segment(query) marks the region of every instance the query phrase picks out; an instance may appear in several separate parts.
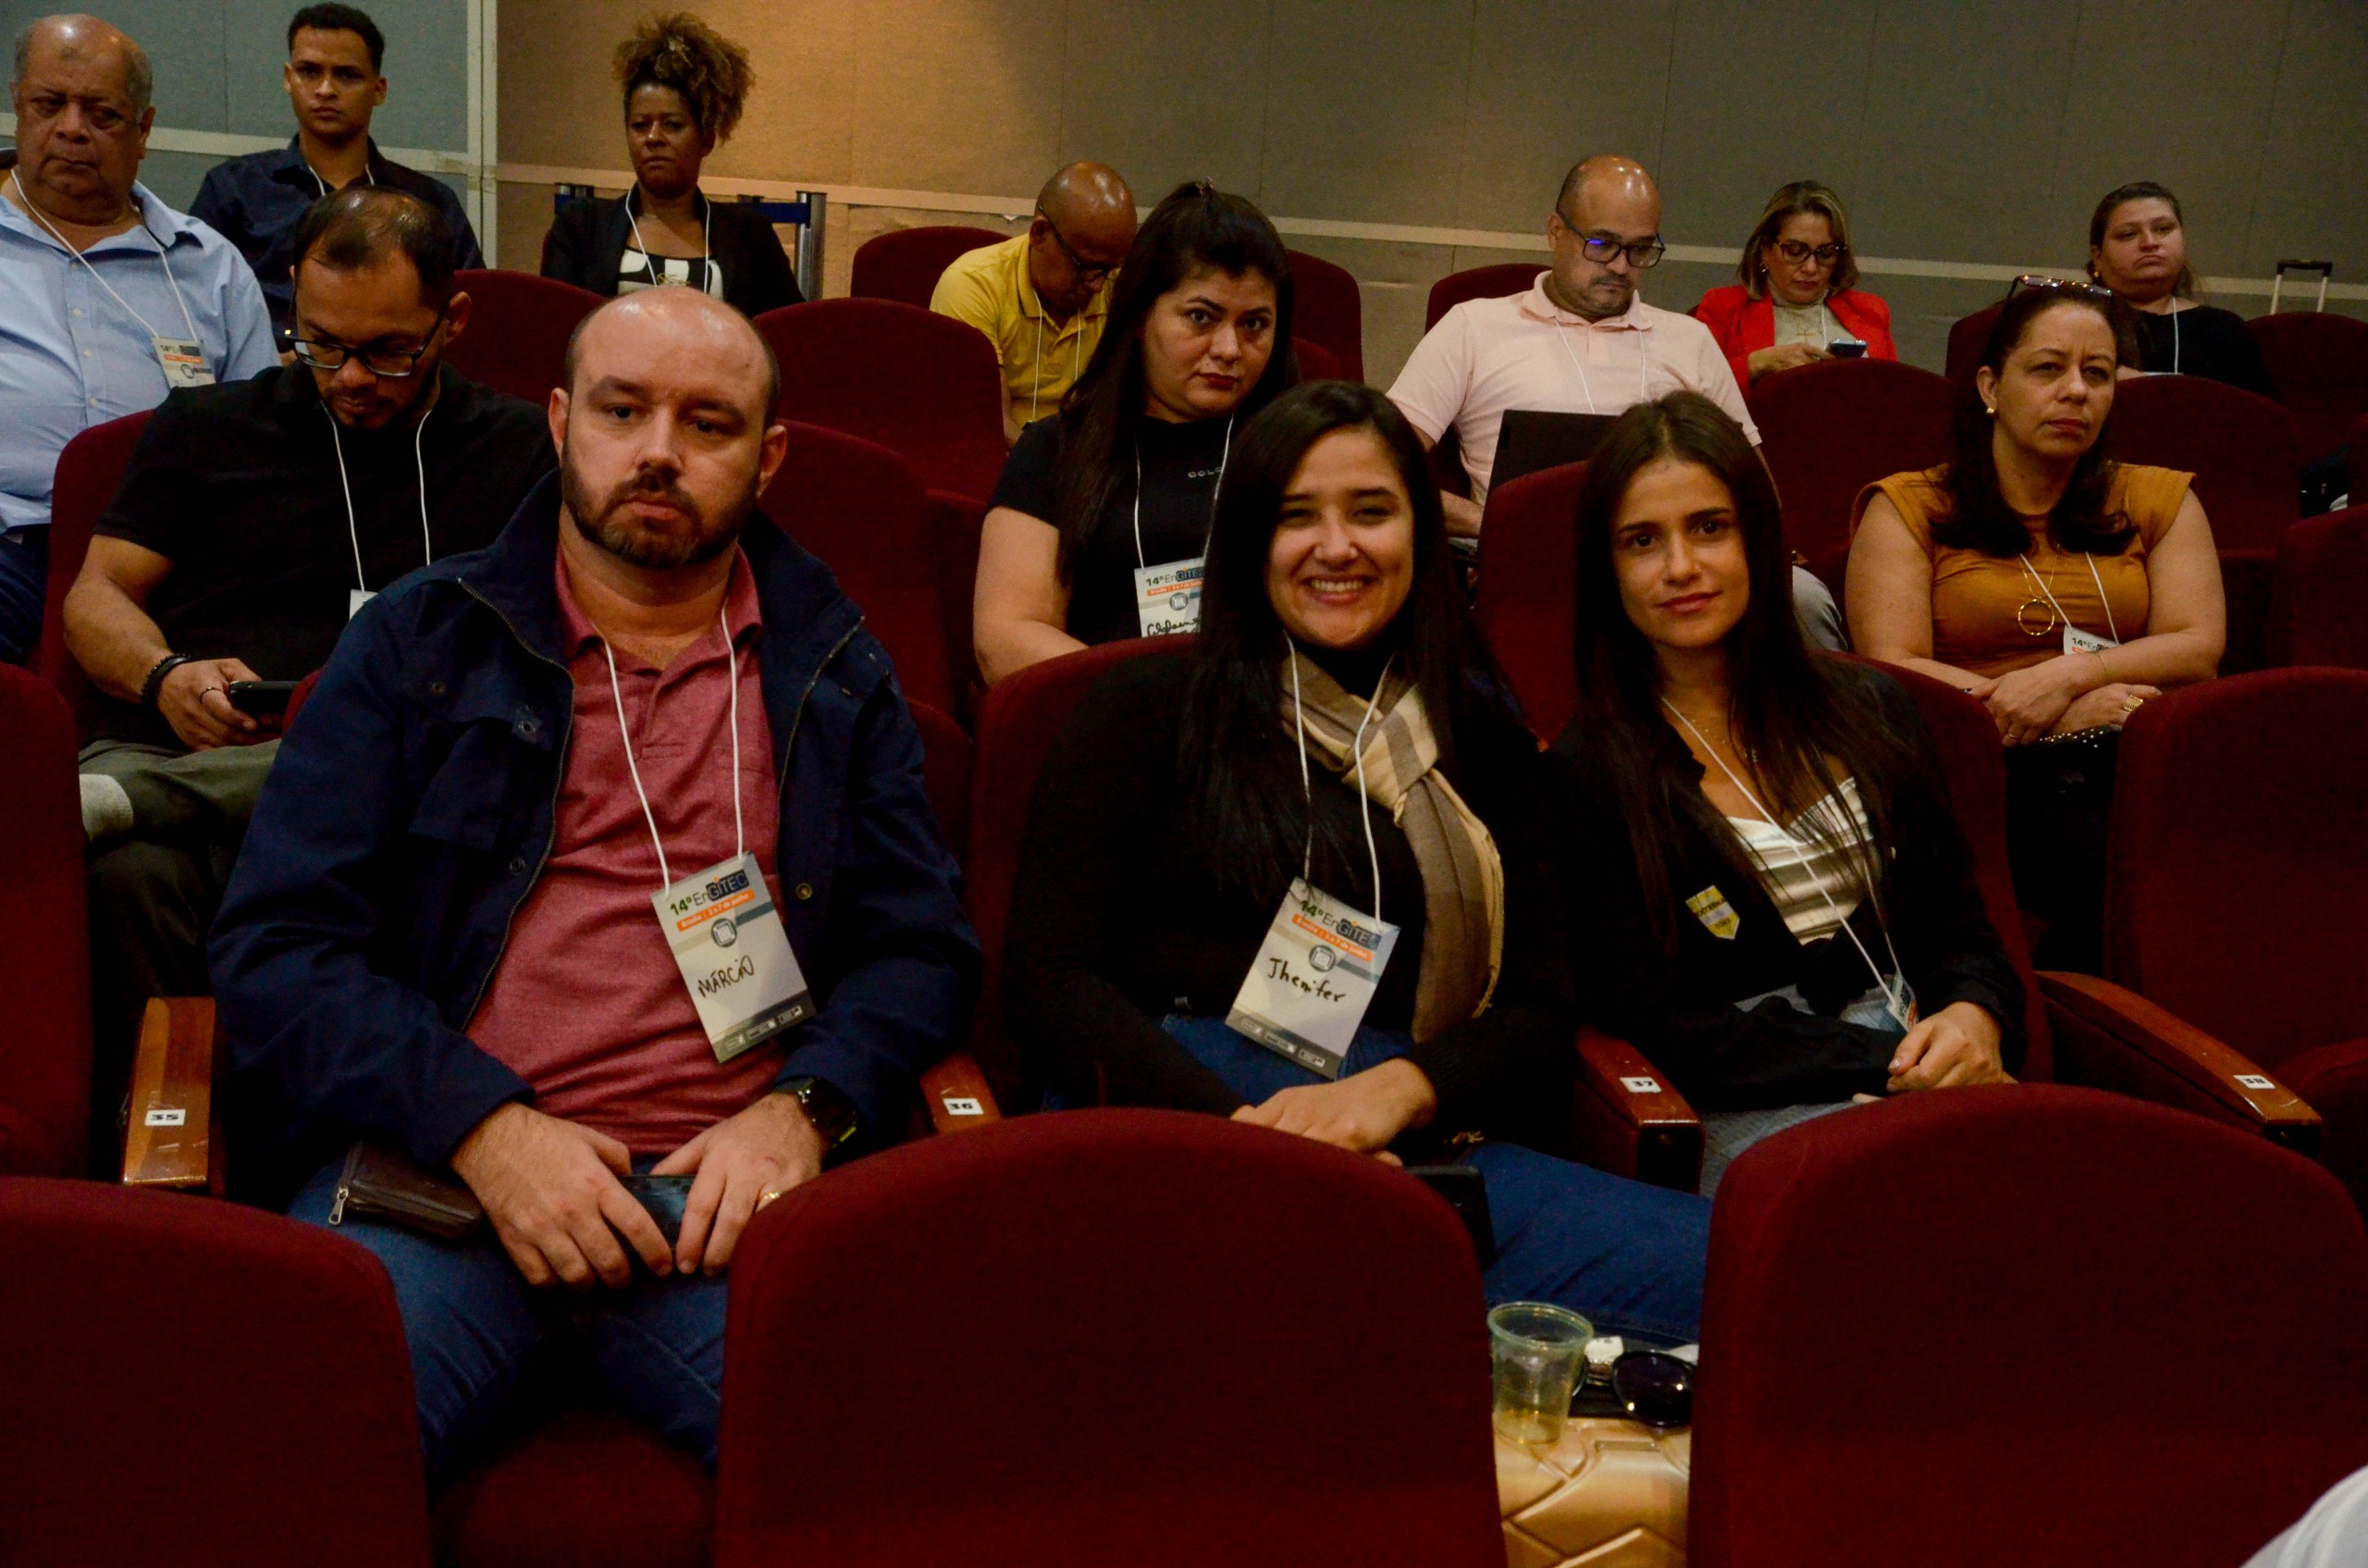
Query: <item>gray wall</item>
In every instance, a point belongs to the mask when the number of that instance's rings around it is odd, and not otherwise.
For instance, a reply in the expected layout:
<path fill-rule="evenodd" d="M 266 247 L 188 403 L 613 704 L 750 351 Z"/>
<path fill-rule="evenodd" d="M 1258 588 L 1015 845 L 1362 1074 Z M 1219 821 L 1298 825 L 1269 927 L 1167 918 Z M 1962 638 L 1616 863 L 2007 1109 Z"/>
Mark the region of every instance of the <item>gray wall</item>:
<path fill-rule="evenodd" d="M 1025 195 L 1060 161 L 1091 154 L 1118 166 L 1147 202 L 1177 179 L 1206 174 L 1286 216 L 1536 232 L 1565 167 L 1590 150 L 1629 150 L 1660 177 L 1672 242 L 1736 247 L 1776 184 L 1808 176 L 1832 182 L 1849 203 L 1861 254 L 1947 263 L 2078 265 L 2094 199 L 2126 179 L 2158 178 L 2182 193 L 2199 272 L 2264 278 L 2279 255 L 2329 255 L 2341 281 L 2368 282 L 2368 209 L 2353 172 L 2368 144 L 2368 3 L 2342 0 L 702 0 L 700 13 L 754 50 L 761 80 L 745 128 L 711 166 L 721 174 L 961 193 Z M 645 0 L 504 0 L 500 18 L 504 161 L 622 168 L 624 157 L 606 56 Z M 1347 264 L 1365 284 L 1368 374 L 1387 380 L 1418 333 L 1429 282 L 1452 269 L 1523 254 L 1421 244 L 1291 237 L 1290 243 Z M 1886 275 L 1868 281 L 1892 302 L 1905 353 L 1937 366 L 1948 322 L 1996 297 L 2000 283 Z M 505 207 L 504 258 L 530 266 L 548 208 L 547 187 Z M 1683 309 L 1731 274 L 1669 262 L 1646 290 L 1658 303 Z M 2239 314 L 2261 314 L 2266 299 L 2232 296 Z"/>
<path fill-rule="evenodd" d="M 10 40 L 32 19 L 81 5 L 128 32 L 148 52 L 154 72 L 158 126 L 173 129 L 286 138 L 295 130 L 281 80 L 287 20 L 300 6 L 295 0 L 0 0 L 0 32 Z M 373 119 L 373 136 L 384 146 L 461 150 L 466 147 L 467 0 L 369 0 L 364 6 L 388 39 L 383 67 L 389 80 L 388 99 Z M 186 208 L 204 173 L 217 159 L 212 155 L 151 150 L 141 178 L 167 203 Z"/>

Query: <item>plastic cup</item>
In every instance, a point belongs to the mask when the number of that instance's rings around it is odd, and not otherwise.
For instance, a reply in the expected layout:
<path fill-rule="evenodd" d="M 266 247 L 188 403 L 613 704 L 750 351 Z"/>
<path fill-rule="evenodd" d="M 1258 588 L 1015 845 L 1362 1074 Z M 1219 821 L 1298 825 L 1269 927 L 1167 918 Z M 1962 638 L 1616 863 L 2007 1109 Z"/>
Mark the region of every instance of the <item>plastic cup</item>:
<path fill-rule="evenodd" d="M 1511 1441 L 1549 1446 L 1561 1436 L 1592 1326 L 1579 1315 L 1553 1303 L 1519 1302 L 1501 1304 L 1488 1313 L 1493 1364 L 1493 1419 L 1496 1431 Z"/>

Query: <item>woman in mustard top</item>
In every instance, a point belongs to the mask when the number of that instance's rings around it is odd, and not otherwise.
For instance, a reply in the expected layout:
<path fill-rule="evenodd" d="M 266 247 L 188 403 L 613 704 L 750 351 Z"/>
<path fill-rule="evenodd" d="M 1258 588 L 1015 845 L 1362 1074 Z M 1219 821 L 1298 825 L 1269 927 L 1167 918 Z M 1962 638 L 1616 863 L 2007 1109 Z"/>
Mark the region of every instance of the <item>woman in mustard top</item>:
<path fill-rule="evenodd" d="M 2041 956 L 2066 968 L 2095 965 L 2111 735 L 2149 697 L 2214 675 L 2225 640 L 2225 608 L 2211 526 L 2183 472 L 2110 462 L 2100 448 L 2119 369 L 2114 313 L 2120 308 L 2103 289 L 2074 285 L 2018 291 L 2002 310 L 1957 410 L 1952 463 L 1928 472 L 1893 475 L 1860 496 L 1845 590 L 1854 645 L 1866 655 L 1950 681 L 1986 703 L 2010 752 L 2010 828 L 2023 907 L 2058 925 Z"/>

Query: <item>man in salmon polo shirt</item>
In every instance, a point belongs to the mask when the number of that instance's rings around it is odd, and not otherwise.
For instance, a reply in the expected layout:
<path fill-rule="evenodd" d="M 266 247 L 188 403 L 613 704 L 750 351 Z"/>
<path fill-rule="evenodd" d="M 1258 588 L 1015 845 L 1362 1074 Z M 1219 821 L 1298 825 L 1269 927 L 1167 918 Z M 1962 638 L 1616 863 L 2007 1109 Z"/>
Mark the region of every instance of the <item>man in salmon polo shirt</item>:
<path fill-rule="evenodd" d="M 1639 294 L 1644 275 L 1662 259 L 1661 196 L 1651 176 L 1634 159 L 1598 154 L 1573 166 L 1565 178 L 1545 228 L 1552 262 L 1524 294 L 1464 302 L 1449 311 L 1419 342 L 1388 393 L 1429 447 L 1455 429 L 1473 499 L 1442 495 L 1449 528 L 1467 537 L 1479 534 L 1504 414 L 1511 410 L 1612 414 L 1682 389 L 1708 396 L 1734 419 L 1756 446 L 1759 438 L 1732 370 L 1709 330 L 1689 315 L 1651 306 Z M 1813 575 L 1794 569 L 1794 609 L 1811 640 L 1828 648 L 1846 647 L 1841 616 L 1831 593 Z"/>
<path fill-rule="evenodd" d="M 560 1353 L 626 1411 L 711 1463 L 716 1452 L 727 1266 L 749 1216 L 834 1158 L 896 1138 L 917 1101 L 917 1077 L 946 1052 L 974 992 L 979 954 L 922 782 L 922 747 L 881 648 L 823 565 L 751 513 L 787 446 L 771 414 L 779 374 L 761 338 L 731 307 L 678 286 L 610 301 L 579 327 L 549 419 L 561 461 L 487 549 L 441 560 L 376 596 L 347 629 L 265 785 L 210 947 L 216 991 L 234 1060 L 233 1111 L 279 1132 L 258 1152 L 302 1182 L 290 1213 L 339 1227 L 388 1266 L 409 1340 L 430 1482 L 445 1479 L 517 1415 L 523 1368 Z M 346 1190 L 347 1149 L 359 1146 L 469 1189 L 490 1223 L 455 1242 L 366 1216 Z M 625 1179 L 643 1173 L 692 1178 L 673 1244 Z"/>

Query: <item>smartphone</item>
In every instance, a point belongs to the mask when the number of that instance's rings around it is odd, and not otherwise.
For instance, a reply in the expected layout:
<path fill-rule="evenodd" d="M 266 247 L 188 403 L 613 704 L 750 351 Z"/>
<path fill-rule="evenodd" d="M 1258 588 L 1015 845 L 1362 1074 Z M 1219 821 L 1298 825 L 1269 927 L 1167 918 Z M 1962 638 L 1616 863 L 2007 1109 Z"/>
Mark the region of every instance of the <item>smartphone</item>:
<path fill-rule="evenodd" d="M 1828 354 L 1837 358 L 1855 358 L 1864 356 L 1868 346 L 1864 340 L 1844 338 L 1832 340 L 1827 346 Z"/>
<path fill-rule="evenodd" d="M 249 717 L 261 719 L 284 717 L 290 699 L 299 683 L 295 681 L 232 681 L 227 688 L 228 699 L 234 708 Z"/>
<path fill-rule="evenodd" d="M 1407 1174 L 1418 1179 L 1447 1201 L 1462 1222 L 1474 1247 L 1480 1266 L 1485 1269 L 1494 1262 L 1496 1250 L 1484 1178 L 1478 1170 L 1462 1164 L 1407 1167 Z"/>
<path fill-rule="evenodd" d="M 622 1186 L 651 1216 L 670 1247 L 677 1245 L 687 1201 L 695 1178 L 689 1175 L 666 1176 L 634 1174 L 618 1178 Z"/>

